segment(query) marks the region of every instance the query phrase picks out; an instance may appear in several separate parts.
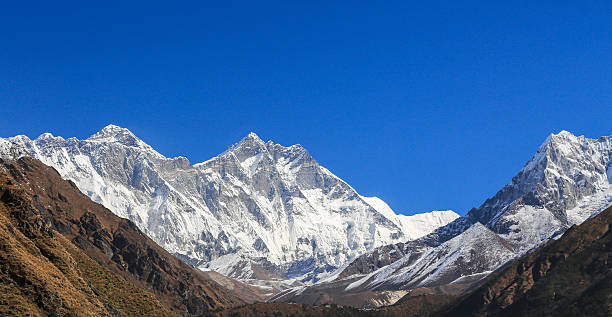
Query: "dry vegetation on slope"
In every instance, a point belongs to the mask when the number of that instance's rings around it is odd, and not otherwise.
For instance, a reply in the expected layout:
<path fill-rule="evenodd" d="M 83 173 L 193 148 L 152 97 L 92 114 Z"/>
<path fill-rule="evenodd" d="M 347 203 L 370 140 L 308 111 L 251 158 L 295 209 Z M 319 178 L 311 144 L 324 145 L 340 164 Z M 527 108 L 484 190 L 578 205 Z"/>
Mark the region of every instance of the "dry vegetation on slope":
<path fill-rule="evenodd" d="M 211 310 L 216 310 L 242 304 L 241 300 L 200 272 L 172 256 L 139 231 L 134 224 L 127 220 L 117 217 L 101 205 L 93 202 L 79 191 L 71 182 L 63 180 L 55 170 L 32 158 L 22 158 L 17 161 L 1 160 L 0 165 L 3 192 L 7 199 L 17 199 L 26 205 L 28 212 L 37 218 L 36 222 L 43 226 L 59 239 L 67 239 L 68 246 L 64 248 L 79 251 L 71 261 L 92 269 L 92 271 L 85 270 L 88 274 L 89 282 L 101 296 L 113 297 L 138 311 L 145 306 L 157 307 L 146 300 L 150 299 L 161 302 L 163 307 L 168 307 L 182 314 L 199 315 Z M 153 295 L 142 296 L 134 300 L 119 291 L 115 291 L 116 287 L 105 287 L 106 283 L 121 284 L 117 281 L 124 281 L 133 287 L 132 291 Z M 101 278 L 104 282 L 96 281 L 97 277 Z M 5 271 L 12 271 L 12 267 Z"/>
<path fill-rule="evenodd" d="M 107 315 L 120 316 L 145 316 L 153 314 L 160 316 L 171 316 L 175 314 L 165 307 L 150 293 L 137 287 L 102 267 L 78 249 L 64 237 L 48 225 L 33 206 L 28 194 L 22 189 L 2 170 L 0 176 L 0 315 L 33 316 L 57 315 L 62 316 L 103 316 Z"/>

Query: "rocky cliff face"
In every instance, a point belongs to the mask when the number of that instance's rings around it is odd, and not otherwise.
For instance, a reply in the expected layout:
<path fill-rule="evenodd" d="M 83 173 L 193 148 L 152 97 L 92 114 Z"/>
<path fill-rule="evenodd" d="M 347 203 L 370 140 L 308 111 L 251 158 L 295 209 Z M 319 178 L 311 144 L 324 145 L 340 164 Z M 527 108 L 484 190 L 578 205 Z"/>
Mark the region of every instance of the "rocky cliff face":
<path fill-rule="evenodd" d="M 0 153 L 6 157 L 32 156 L 57 169 L 64 178 L 72 180 L 80 190 L 118 215 L 129 219 L 166 250 L 203 269 L 212 269 L 226 275 L 246 280 L 293 279 L 306 282 L 312 282 L 344 265 L 357 256 L 380 246 L 416 239 L 457 218 L 451 210 L 407 217 L 395 214 L 381 199 L 361 196 L 351 187 L 322 166 L 300 145 L 286 147 L 262 140 L 252 133 L 218 156 L 193 166 L 185 157 L 166 158 L 126 129 L 110 125 L 86 140 L 66 139 L 45 134 L 34 140 L 21 136 L 0 140 Z"/>

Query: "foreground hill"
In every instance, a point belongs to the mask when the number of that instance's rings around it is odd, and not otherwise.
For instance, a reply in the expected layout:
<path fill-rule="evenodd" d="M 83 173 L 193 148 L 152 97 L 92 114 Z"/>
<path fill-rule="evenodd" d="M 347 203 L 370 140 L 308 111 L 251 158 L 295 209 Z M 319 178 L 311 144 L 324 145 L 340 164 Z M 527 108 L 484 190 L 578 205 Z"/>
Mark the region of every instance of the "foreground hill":
<path fill-rule="evenodd" d="M 0 160 L 0 178 L 3 236 L 1 242 L 3 261 L 2 298 L 9 302 L 9 307 L 23 307 L 34 312 L 70 312 L 77 315 L 125 314 L 164 315 L 172 314 L 171 309 L 181 314 L 200 315 L 208 311 L 242 304 L 241 300 L 197 270 L 192 268 L 168 253 L 143 234 L 131 221 L 117 217 L 107 209 L 91 200 L 80 192 L 73 183 L 63 180 L 55 170 L 32 158 L 25 157 L 16 161 Z M 20 288 L 20 292 L 11 293 L 13 287 Z"/>
<path fill-rule="evenodd" d="M 20 186 L 8 172 L 16 169 L 8 169 L 3 161 L 0 176 L 0 315 L 29 316 L 65 315 L 90 316 L 156 315 L 161 316 L 172 316 L 176 314 L 166 307 L 151 293 L 130 282 L 94 261 L 67 239 L 46 223 L 46 220 L 34 206 L 30 194 Z"/>

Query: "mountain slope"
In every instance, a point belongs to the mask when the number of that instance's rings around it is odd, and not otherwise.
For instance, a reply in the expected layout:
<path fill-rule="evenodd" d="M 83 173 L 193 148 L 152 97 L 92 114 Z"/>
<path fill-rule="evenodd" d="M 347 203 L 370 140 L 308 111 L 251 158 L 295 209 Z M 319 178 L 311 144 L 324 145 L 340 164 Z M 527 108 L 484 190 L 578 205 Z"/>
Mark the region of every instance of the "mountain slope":
<path fill-rule="evenodd" d="M 415 256 L 408 255 L 375 273 L 349 285 L 346 289 L 359 288 L 384 289 L 413 289 L 419 287 L 428 287 L 444 285 L 469 280 L 472 275 L 480 276 L 482 273 L 491 272 L 504 263 L 515 256 L 514 250 L 501 238 L 480 223 L 476 223 L 466 231 L 437 247 L 425 252 L 415 260 Z"/>
<path fill-rule="evenodd" d="M 165 249 L 193 265 L 245 280 L 278 280 L 293 279 L 305 282 L 313 282 L 335 270 L 361 254 L 377 247 L 418 238 L 459 217 L 453 211 L 446 211 L 409 217 L 397 215 L 380 199 L 360 196 L 354 189 L 316 162 L 301 145 L 284 147 L 270 141 L 264 142 L 252 133 L 220 155 L 205 162 L 193 165 L 184 157 L 166 158 L 126 129 L 111 125 L 85 140 L 65 139 L 45 133 L 35 140 L 20 136 L 0 140 L 0 153 L 6 157 L 32 156 L 53 167 L 65 178 L 74 181 L 80 190 L 118 215 L 129 219 Z"/>
<path fill-rule="evenodd" d="M 468 285 L 480 279 L 496 269 L 507 261 L 515 257 L 515 252 L 506 241 L 481 224 L 476 223 L 466 231 L 435 248 L 424 248 L 418 252 L 412 252 L 402 257 L 398 260 L 367 275 L 356 275 L 334 281 L 288 290 L 269 299 L 273 301 L 287 301 L 311 304 L 324 304 L 327 300 L 339 304 L 363 307 L 374 307 L 391 304 L 409 292 L 400 290 L 429 289 L 442 286 L 452 285 L 447 291 L 461 291 Z"/>
<path fill-rule="evenodd" d="M 0 315 L 39 316 L 59 315 L 88 316 L 177 316 L 173 312 L 158 301 L 154 295 L 106 269 L 91 259 L 45 221 L 33 204 L 32 197 L 14 178 L 6 167 L 6 161 L 0 168 Z M 19 178 L 20 174 L 11 173 Z"/>
<path fill-rule="evenodd" d="M 576 227 L 572 227 L 559 239 L 509 265 L 492 279 L 448 310 L 445 314 L 468 316 L 612 316 L 612 266 L 610 262 L 612 237 L 610 230 L 612 225 L 612 207 Z"/>
<path fill-rule="evenodd" d="M 92 201 L 78 190 L 74 184 L 61 178 L 57 171 L 32 158 L 24 157 L 16 161 L 1 160 L 0 165 L 5 176 L 23 192 L 22 196 L 30 200 L 33 211 L 37 213 L 42 220 L 57 231 L 85 254 L 82 258 L 93 259 L 95 263 L 83 262 L 89 266 L 101 266 L 105 270 L 150 293 L 165 306 L 184 314 L 202 314 L 210 310 L 232 306 L 243 303 L 228 291 L 208 278 L 201 272 L 189 266 L 168 253 L 143 234 L 131 221 L 117 217 L 104 207 Z"/>

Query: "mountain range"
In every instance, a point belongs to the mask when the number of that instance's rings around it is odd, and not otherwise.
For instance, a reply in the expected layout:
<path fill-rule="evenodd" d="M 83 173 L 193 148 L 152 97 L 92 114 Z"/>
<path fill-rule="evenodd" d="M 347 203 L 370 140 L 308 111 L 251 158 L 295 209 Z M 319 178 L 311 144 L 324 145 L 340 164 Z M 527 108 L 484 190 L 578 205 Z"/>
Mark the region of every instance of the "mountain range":
<path fill-rule="evenodd" d="M 504 305 L 490 306 L 489 294 L 483 302 L 488 306 L 477 311 L 456 301 L 453 296 L 477 293 L 516 261 L 530 261 L 541 249 L 573 234 L 571 228 L 589 219 L 609 219 L 598 214 L 612 203 L 612 137 L 590 139 L 564 131 L 549 136 L 512 180 L 484 203 L 461 216 L 451 211 L 437 211 L 409 216 L 398 214 L 377 197 L 364 197 L 316 161 L 300 144 L 288 147 L 262 140 L 253 132 L 211 160 L 192 165 L 185 157 L 167 158 L 126 129 L 111 124 L 85 140 L 66 139 L 46 133 L 33 140 L 23 135 L 1 139 L 2 174 L 0 232 L 8 249 L 17 251 L 3 260 L 5 280 L 20 287 L 21 292 L 11 299 L 14 306 L 33 300 L 45 310 L 63 311 L 62 305 L 71 305 L 70 311 L 96 310 L 102 315 L 144 313 L 143 305 L 150 307 L 149 313 L 197 315 L 267 298 L 271 307 L 296 308 L 281 302 L 321 305 L 330 303 L 370 309 L 395 303 L 432 308 L 438 301 L 474 315 L 486 315 Z M 65 293 L 54 286 L 59 282 L 47 279 L 34 266 L 50 272 L 59 269 L 74 288 Z M 107 291 L 109 280 L 126 296 L 137 300 L 129 305 Z M 63 300 L 58 302 L 29 297 L 41 290 Z M 532 305 L 518 293 L 516 300 L 529 307 L 506 310 L 528 312 Z M 37 264 L 14 276 L 13 269 L 24 262 Z M 28 243 L 23 244 L 7 233 L 17 229 Z M 62 303 L 72 296 L 89 300 L 80 304 Z M 337 311 L 348 315 L 364 311 Z"/>
<path fill-rule="evenodd" d="M 24 135 L 0 140 L 0 153 L 9 158 L 31 156 L 54 168 L 66 179 L 72 180 L 81 191 L 119 216 L 131 220 L 146 234 L 172 254 L 203 270 L 210 270 L 270 289 L 271 293 L 287 287 L 313 283 L 344 267 L 357 256 L 381 246 L 417 239 L 456 219 L 458 215 L 451 211 L 438 211 L 410 216 L 397 214 L 379 198 L 361 196 L 352 187 L 323 167 L 300 145 L 285 147 L 271 141 L 265 142 L 252 132 L 219 155 L 202 163 L 192 164 L 184 157 L 166 158 L 125 128 L 109 125 L 85 140 L 57 137 L 46 132 L 33 141 Z"/>

